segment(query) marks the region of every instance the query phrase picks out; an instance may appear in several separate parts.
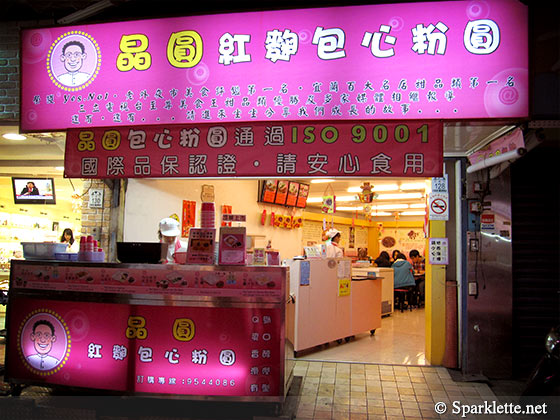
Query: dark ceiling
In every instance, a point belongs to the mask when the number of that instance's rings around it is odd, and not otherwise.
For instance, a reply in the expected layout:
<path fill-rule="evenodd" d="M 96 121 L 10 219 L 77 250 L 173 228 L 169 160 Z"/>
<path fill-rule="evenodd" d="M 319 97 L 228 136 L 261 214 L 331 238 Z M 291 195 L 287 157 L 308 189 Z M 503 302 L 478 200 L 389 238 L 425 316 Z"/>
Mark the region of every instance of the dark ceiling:
<path fill-rule="evenodd" d="M 308 1 L 280 0 L 262 0 L 258 2 L 245 0 L 202 0 L 196 1 L 174 0 L 111 0 L 112 6 L 82 21 L 90 23 L 113 20 L 125 20 L 160 17 L 183 16 L 212 13 L 219 13 L 297 8 L 320 7 L 339 5 L 350 5 L 380 3 L 379 1 L 366 1 L 357 0 L 353 1 L 313 0 Z M 27 20 L 50 20 L 54 22 L 65 16 L 99 2 L 99 0 L 62 0 L 58 1 L 40 0 L 2 0 L 0 7 L 0 21 Z"/>
<path fill-rule="evenodd" d="M 120 20 L 129 20 L 177 16 L 185 16 L 201 14 L 264 10 L 307 8 L 382 3 L 408 3 L 415 2 L 419 0 L 389 0 L 385 1 L 373 0 L 305 0 L 261 0 L 257 2 L 253 0 L 200 0 L 196 1 L 178 0 L 111 0 L 112 5 L 104 10 L 81 21 L 81 23 L 90 23 Z M 99 0 L 0 0 L 0 21 L 43 21 L 42 24 L 56 24 L 57 20 L 77 11 L 99 2 Z M 531 0 L 521 0 L 526 4 L 535 2 Z"/>

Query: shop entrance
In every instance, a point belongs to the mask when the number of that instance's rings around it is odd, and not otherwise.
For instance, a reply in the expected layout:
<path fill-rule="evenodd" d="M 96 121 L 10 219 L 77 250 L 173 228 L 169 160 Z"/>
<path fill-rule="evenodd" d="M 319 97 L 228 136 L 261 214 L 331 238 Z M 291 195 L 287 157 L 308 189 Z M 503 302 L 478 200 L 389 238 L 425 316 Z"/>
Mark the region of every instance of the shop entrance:
<path fill-rule="evenodd" d="M 426 194 L 430 192 L 431 184 L 429 178 L 401 178 L 389 179 L 372 178 L 347 180 L 312 180 L 307 210 L 310 214 L 306 218 L 302 238 L 305 245 L 313 242 L 313 233 L 323 226 L 333 226 L 342 232 L 345 239 L 342 244 L 346 256 L 352 259 L 352 264 L 362 273 L 369 267 L 378 266 L 373 262 L 385 251 L 392 257 L 398 250 L 411 262 L 410 251 L 417 250 L 421 256 L 425 255 L 424 219 L 426 215 Z M 327 343 L 298 353 L 298 360 L 314 360 L 423 365 L 427 364 L 425 353 L 425 315 L 424 300 L 418 296 L 418 304 L 402 310 L 394 299 L 393 274 L 379 274 L 383 278 L 381 327 L 372 335 L 368 330 L 344 340 Z M 325 213 L 321 196 L 328 196 L 331 190 L 336 197 L 336 212 L 332 214 Z"/>
<path fill-rule="evenodd" d="M 292 181 L 310 185 L 306 208 L 289 207 L 263 202 L 262 197 L 263 180 L 214 180 L 128 179 L 123 232 L 126 242 L 156 241 L 157 224 L 161 217 L 170 217 L 190 201 L 197 201 L 206 186 L 212 186 L 215 198 L 216 226 L 220 225 L 220 213 L 229 207 L 233 214 L 245 214 L 248 220 L 243 223 L 251 240 L 248 245 L 249 250 L 269 247 L 279 251 L 282 260 L 304 255 L 305 247 L 323 244 L 322 235 L 324 228 L 334 227 L 342 233 L 341 245 L 345 253 L 357 266 L 369 266 L 369 260 L 375 260 L 381 252 L 399 250 L 410 260 L 410 250 L 416 249 L 425 256 L 424 219 L 427 193 L 431 187 L 430 178 L 401 178 L 387 179 L 372 178 L 368 179 L 342 179 L 332 180 L 296 179 Z M 390 308 L 384 310 L 380 328 L 372 335 L 365 331 L 339 343 L 333 341 L 326 345 L 311 348 L 298 353 L 298 360 L 336 360 L 341 361 L 422 365 L 427 364 L 425 354 L 425 307 L 402 311 L 394 308 L 392 285 L 387 300 Z M 321 212 L 325 191 L 335 193 L 336 212 L 332 214 Z M 360 202 L 365 183 L 370 184 L 374 198 L 369 202 Z M 199 206 L 193 219 L 195 224 L 199 224 Z M 145 197 L 151 197 L 150 206 L 146 206 Z M 301 217 L 302 224 L 292 222 Z"/>

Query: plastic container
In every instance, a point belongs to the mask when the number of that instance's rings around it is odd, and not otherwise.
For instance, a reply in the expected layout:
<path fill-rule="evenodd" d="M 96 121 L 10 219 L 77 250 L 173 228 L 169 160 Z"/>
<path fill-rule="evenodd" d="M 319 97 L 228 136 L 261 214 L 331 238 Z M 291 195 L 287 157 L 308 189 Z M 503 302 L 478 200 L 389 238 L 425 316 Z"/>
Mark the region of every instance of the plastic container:
<path fill-rule="evenodd" d="M 33 259 L 52 260 L 56 259 L 56 254 L 65 252 L 67 248 L 67 243 L 40 242 L 21 242 L 23 249 L 24 259 Z"/>
<path fill-rule="evenodd" d="M 181 252 L 175 252 L 174 255 L 175 262 L 178 264 L 186 264 L 187 258 L 187 254 L 186 250 L 185 252 L 179 251 Z"/>
<path fill-rule="evenodd" d="M 69 253 L 65 252 L 63 253 L 55 253 L 55 259 L 61 261 L 78 261 L 78 253 Z"/>

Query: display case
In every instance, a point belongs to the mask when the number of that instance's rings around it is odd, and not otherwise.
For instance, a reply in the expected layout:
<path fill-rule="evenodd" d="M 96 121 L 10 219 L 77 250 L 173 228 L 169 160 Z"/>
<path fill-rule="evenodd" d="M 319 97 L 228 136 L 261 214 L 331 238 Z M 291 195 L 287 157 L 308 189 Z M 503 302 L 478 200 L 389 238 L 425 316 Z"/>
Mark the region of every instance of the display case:
<path fill-rule="evenodd" d="M 7 310 L 8 328 L 5 381 L 16 384 L 35 384 L 64 387 L 91 388 L 126 394 L 176 396 L 188 399 L 202 399 L 283 402 L 292 377 L 293 361 L 286 360 L 285 319 L 288 273 L 287 267 L 258 267 L 92 263 L 29 261 L 13 261 L 10 276 L 10 297 Z"/>

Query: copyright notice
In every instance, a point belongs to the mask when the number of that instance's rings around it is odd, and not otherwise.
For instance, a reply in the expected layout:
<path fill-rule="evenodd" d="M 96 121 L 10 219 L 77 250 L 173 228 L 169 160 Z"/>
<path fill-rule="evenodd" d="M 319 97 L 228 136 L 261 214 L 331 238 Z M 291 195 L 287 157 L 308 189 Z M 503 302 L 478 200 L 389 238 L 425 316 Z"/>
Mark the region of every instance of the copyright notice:
<path fill-rule="evenodd" d="M 467 417 L 467 415 L 510 415 L 515 414 L 520 415 L 544 415 L 548 414 L 548 408 L 546 403 L 536 404 L 499 403 L 498 401 L 485 401 L 479 404 L 464 404 L 459 401 L 453 401 L 450 408 L 446 402 L 435 402 L 434 409 L 437 414 L 444 414 L 449 412 L 450 414 L 459 415 L 463 418 Z"/>

